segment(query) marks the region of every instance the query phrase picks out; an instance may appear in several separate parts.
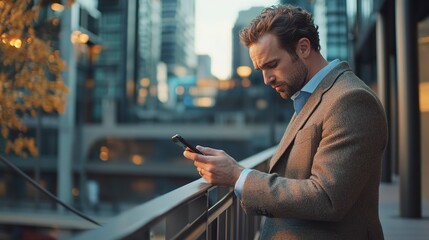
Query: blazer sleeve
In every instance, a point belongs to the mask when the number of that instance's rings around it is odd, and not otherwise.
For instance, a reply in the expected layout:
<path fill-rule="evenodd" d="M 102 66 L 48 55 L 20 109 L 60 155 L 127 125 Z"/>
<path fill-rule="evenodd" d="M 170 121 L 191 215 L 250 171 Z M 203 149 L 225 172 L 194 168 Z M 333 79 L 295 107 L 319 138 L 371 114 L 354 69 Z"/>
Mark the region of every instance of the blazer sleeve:
<path fill-rule="evenodd" d="M 343 218 L 359 198 L 369 187 L 378 189 L 381 161 L 387 141 L 387 129 L 384 111 L 375 95 L 363 88 L 350 90 L 339 94 L 334 100 L 324 102 L 318 107 L 323 107 L 323 111 L 317 111 L 320 116 L 310 116 L 320 118 L 320 128 L 321 138 L 312 162 L 310 178 L 304 179 L 294 179 L 283 177 L 281 172 L 270 174 L 258 171 L 251 171 L 247 177 L 243 188 L 241 205 L 247 213 L 280 218 L 294 218 L 312 220 L 337 221 Z M 287 161 L 287 156 L 279 161 Z"/>

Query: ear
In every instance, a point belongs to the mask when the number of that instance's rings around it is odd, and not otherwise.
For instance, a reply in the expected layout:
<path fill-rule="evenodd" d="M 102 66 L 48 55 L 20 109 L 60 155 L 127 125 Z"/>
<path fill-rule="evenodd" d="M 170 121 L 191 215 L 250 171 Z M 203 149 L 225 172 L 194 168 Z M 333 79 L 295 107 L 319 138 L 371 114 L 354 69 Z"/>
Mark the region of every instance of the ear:
<path fill-rule="evenodd" d="M 299 39 L 296 46 L 296 51 L 297 55 L 304 59 L 308 57 L 310 55 L 311 49 L 311 45 L 309 39 L 304 37 L 304 38 Z"/>

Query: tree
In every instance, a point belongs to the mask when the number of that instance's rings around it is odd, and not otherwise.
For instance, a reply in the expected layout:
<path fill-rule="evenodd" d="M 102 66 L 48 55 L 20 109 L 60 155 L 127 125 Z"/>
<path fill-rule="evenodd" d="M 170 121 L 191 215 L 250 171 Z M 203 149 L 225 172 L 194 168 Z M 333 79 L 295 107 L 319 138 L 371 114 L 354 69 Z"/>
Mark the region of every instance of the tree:
<path fill-rule="evenodd" d="M 1 136 L 6 140 L 5 153 L 13 152 L 18 155 L 25 156 L 29 153 L 34 156 L 38 154 L 35 139 L 26 135 L 27 128 L 22 119 L 38 116 L 42 113 L 64 113 L 68 89 L 62 80 L 61 74 L 65 67 L 65 63 L 60 57 L 59 51 L 54 48 L 50 39 L 49 28 L 40 28 L 40 21 L 46 22 L 46 19 L 38 19 L 40 10 L 52 1 L 37 1 L 36 3 L 31 0 L 0 0 L 0 57 L 1 61 L 0 68 L 0 122 Z M 54 19 L 46 23 L 59 26 L 59 19 Z"/>

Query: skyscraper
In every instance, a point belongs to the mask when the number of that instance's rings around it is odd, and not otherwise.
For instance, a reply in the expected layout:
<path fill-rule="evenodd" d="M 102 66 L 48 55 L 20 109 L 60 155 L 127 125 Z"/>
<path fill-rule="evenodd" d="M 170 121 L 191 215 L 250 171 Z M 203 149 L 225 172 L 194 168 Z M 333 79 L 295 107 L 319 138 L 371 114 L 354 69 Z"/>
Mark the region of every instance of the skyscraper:
<path fill-rule="evenodd" d="M 326 37 L 326 59 L 329 61 L 336 59 L 346 60 L 348 58 L 347 51 L 348 38 L 347 25 L 346 1 L 340 0 L 325 0 L 325 17 L 326 25 L 321 27 L 326 29 L 326 35 L 321 37 Z"/>
<path fill-rule="evenodd" d="M 239 66 L 247 66 L 252 67 L 253 65 L 249 56 L 248 49 L 240 43 L 239 37 L 239 33 L 241 29 L 249 24 L 251 20 L 255 17 L 261 12 L 264 7 L 260 6 L 256 6 L 258 7 L 253 7 L 247 10 L 241 11 L 239 13 L 236 21 L 232 30 L 232 71 L 231 76 L 235 79 L 240 78 L 236 71 Z"/>
<path fill-rule="evenodd" d="M 194 48 L 195 36 L 195 0 L 162 0 L 162 21 L 161 48 L 161 61 L 167 64 L 167 70 L 168 76 L 181 76 L 193 74 L 195 73 L 196 61 L 196 57 Z"/>
<path fill-rule="evenodd" d="M 100 59 L 96 65 L 93 90 L 93 109 L 92 113 L 95 122 L 100 122 L 102 118 L 102 106 L 107 101 L 111 101 L 116 108 L 118 113 L 113 116 L 116 120 L 122 122 L 127 121 L 130 117 L 128 112 L 134 101 L 135 95 L 135 83 L 136 79 L 135 70 L 137 54 L 135 53 L 137 28 L 136 25 L 137 8 L 138 4 L 137 0 L 124 1 L 108 0 L 99 0 L 99 9 L 101 13 L 100 36 L 103 42 L 103 50 L 101 54 Z"/>
<path fill-rule="evenodd" d="M 136 105 L 139 106 L 135 109 L 138 111 L 143 110 L 143 112 L 152 111 L 157 108 L 157 96 L 156 92 L 157 84 L 157 66 L 160 59 L 160 55 L 161 51 L 160 47 L 161 43 L 161 0 L 139 0 L 139 6 L 137 22 L 138 33 L 137 50 L 138 54 L 137 61 Z"/>

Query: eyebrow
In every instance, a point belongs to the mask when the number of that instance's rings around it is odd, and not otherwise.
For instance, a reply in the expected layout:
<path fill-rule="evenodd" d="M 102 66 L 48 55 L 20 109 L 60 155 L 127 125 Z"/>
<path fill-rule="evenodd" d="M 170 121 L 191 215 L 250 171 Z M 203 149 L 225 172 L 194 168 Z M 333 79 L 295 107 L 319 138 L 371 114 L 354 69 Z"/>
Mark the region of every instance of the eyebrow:
<path fill-rule="evenodd" d="M 276 61 L 278 61 L 277 57 L 276 59 L 269 60 L 269 61 L 261 65 L 263 66 L 259 67 L 256 67 L 255 70 L 259 70 L 267 68 L 267 65 L 269 65 Z"/>

